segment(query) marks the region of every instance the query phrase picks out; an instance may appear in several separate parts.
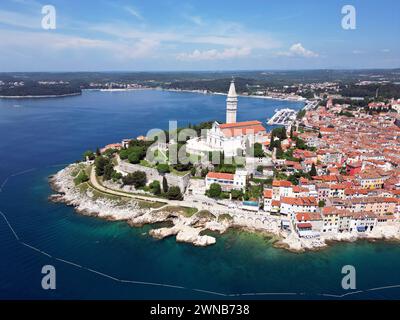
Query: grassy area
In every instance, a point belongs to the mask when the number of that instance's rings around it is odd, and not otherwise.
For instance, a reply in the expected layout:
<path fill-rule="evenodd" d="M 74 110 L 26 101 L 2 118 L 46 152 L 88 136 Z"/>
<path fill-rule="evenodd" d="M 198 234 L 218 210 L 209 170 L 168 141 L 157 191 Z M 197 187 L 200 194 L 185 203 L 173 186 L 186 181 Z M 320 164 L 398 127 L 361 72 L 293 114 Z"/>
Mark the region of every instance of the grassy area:
<path fill-rule="evenodd" d="M 116 202 L 121 205 L 125 204 L 132 199 L 132 198 L 121 196 L 116 195 L 101 191 L 97 189 L 92 185 L 88 182 L 84 182 L 86 183 L 83 183 L 78 187 L 81 192 L 91 191 L 93 194 L 93 199 L 96 200 L 101 198 L 103 199 L 112 200 Z M 134 199 L 137 203 L 140 209 L 156 209 L 161 207 L 165 205 L 165 203 L 154 201 L 136 200 Z"/>
<path fill-rule="evenodd" d="M 89 180 L 90 174 L 91 166 L 82 165 L 82 164 L 75 168 L 71 174 L 74 178 L 73 180 L 76 187 L 77 186 L 81 184 Z"/>
<path fill-rule="evenodd" d="M 118 196 L 100 191 L 93 186 L 90 182 L 84 182 L 86 183 L 82 183 L 79 187 L 79 190 L 82 192 L 91 191 L 93 194 L 93 200 L 102 199 L 112 200 L 122 204 L 126 203 L 129 199 L 130 198 Z"/>
<path fill-rule="evenodd" d="M 157 167 L 146 160 L 145 161 L 144 159 L 140 161 L 140 165 L 145 166 L 143 167 L 153 168 Z"/>
<path fill-rule="evenodd" d="M 210 211 L 206 210 L 202 210 L 196 213 L 196 215 L 197 217 L 202 218 L 214 219 L 215 217 Z"/>
<path fill-rule="evenodd" d="M 171 166 L 170 165 L 170 169 L 171 173 L 172 173 L 179 176 L 183 176 L 191 172 L 189 171 L 178 171 Z"/>
<path fill-rule="evenodd" d="M 82 170 L 87 169 L 89 167 L 89 171 L 91 167 L 91 166 L 88 166 L 82 163 L 80 163 L 72 170 L 71 175 L 71 176 L 76 177 L 81 171 Z M 88 173 L 87 170 L 86 173 Z M 90 174 L 90 171 L 89 172 Z"/>
<path fill-rule="evenodd" d="M 218 221 L 232 221 L 233 219 L 231 215 L 227 214 L 222 214 L 218 216 Z"/>
<path fill-rule="evenodd" d="M 160 202 L 156 202 L 141 200 L 137 200 L 137 202 L 140 208 L 143 209 L 156 209 L 161 207 L 165 205 L 165 203 Z"/>
<path fill-rule="evenodd" d="M 186 217 L 190 217 L 194 215 L 198 210 L 197 208 L 180 206 L 168 206 L 160 210 L 171 213 L 178 214 L 182 215 Z"/>

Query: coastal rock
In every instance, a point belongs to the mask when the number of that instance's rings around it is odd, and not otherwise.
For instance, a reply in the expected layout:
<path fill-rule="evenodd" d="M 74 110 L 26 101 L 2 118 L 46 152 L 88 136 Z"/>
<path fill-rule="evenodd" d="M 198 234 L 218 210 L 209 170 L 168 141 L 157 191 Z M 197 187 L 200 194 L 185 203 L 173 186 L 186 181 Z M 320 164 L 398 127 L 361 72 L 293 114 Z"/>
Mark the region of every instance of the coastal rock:
<path fill-rule="evenodd" d="M 77 212 L 81 214 L 101 217 L 110 220 L 127 220 L 141 216 L 149 211 L 148 209 L 142 209 L 138 206 L 137 202 L 133 200 L 129 201 L 122 205 L 112 200 L 101 198 L 96 198 L 93 192 L 89 190 L 83 192 L 75 186 L 73 172 L 77 170 L 79 165 L 77 164 L 72 164 L 49 178 L 50 186 L 59 194 L 55 194 L 49 197 L 50 201 L 59 203 L 61 202 L 74 207 Z"/>
<path fill-rule="evenodd" d="M 79 168 L 79 164 L 72 164 L 49 178 L 49 182 L 53 189 L 58 193 L 49 197 L 49 201 L 60 203 L 61 202 L 74 207 L 77 212 L 84 215 L 94 216 L 109 220 L 126 220 L 130 226 L 141 226 L 145 224 L 151 224 L 159 222 L 170 221 L 175 224 L 172 228 L 152 229 L 149 234 L 155 238 L 160 239 L 176 234 L 176 241 L 190 243 L 196 246 L 207 246 L 215 243 L 216 239 L 212 237 L 198 235 L 205 228 L 196 228 L 189 226 L 195 222 L 199 222 L 203 225 L 209 223 L 210 219 L 202 217 L 200 218 L 192 217 L 188 218 L 177 215 L 171 214 L 171 212 L 160 210 L 142 209 L 134 199 L 127 201 L 122 204 L 110 199 L 98 197 L 92 190 L 81 190 L 75 185 L 73 173 Z M 225 228 L 215 225 L 213 227 L 222 230 Z"/>
<path fill-rule="evenodd" d="M 182 242 L 191 243 L 196 246 L 207 246 L 216 243 L 216 239 L 213 237 L 205 235 L 200 237 L 199 233 L 203 230 L 195 228 L 194 228 L 187 226 L 182 226 L 176 236 L 176 241 L 178 242 Z"/>
<path fill-rule="evenodd" d="M 223 233 L 225 232 L 232 226 L 231 223 L 230 223 L 226 221 L 220 222 L 213 220 L 215 221 L 208 221 L 204 226 L 204 228 L 212 231 L 216 231 L 222 234 Z"/>
<path fill-rule="evenodd" d="M 149 235 L 157 239 L 163 239 L 170 236 L 175 235 L 179 232 L 179 229 L 177 227 L 174 227 L 170 228 L 165 228 L 153 229 L 149 231 Z"/>

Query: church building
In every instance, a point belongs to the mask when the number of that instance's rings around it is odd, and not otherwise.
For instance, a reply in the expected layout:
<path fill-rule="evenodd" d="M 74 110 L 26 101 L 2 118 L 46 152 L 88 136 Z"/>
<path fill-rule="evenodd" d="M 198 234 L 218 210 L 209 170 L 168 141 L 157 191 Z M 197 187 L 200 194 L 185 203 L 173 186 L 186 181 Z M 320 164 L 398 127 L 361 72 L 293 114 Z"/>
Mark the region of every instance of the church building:
<path fill-rule="evenodd" d="M 205 138 L 193 138 L 187 141 L 186 148 L 187 152 L 200 155 L 205 152 L 224 152 L 225 156 L 236 156 L 245 150 L 246 146 L 251 146 L 255 143 L 262 143 L 268 140 L 268 136 L 266 131 L 261 122 L 256 120 L 241 122 L 236 122 L 237 116 L 238 97 L 236 92 L 234 80 L 232 79 L 226 101 L 226 123 L 222 124 L 214 122 L 211 129 L 208 130 Z"/>

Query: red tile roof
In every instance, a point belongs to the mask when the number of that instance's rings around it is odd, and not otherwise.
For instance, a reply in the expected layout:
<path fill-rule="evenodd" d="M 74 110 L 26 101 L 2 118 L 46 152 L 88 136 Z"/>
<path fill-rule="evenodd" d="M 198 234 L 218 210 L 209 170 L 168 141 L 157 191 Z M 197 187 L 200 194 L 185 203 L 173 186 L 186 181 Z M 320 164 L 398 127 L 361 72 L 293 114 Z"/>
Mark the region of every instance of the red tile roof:
<path fill-rule="evenodd" d="M 260 132 L 266 132 L 266 129 L 261 125 L 263 124 L 259 121 L 255 120 L 253 121 L 249 121 L 241 122 L 226 124 L 220 124 L 219 127 L 221 129 L 225 136 L 229 137 L 250 134 L 256 134 Z"/>
<path fill-rule="evenodd" d="M 272 190 L 270 189 L 266 189 L 268 190 L 264 190 L 263 194 L 265 198 L 270 198 L 268 199 L 272 198 Z"/>
<path fill-rule="evenodd" d="M 281 203 L 290 204 L 288 205 L 307 206 L 315 206 L 317 205 L 317 201 L 315 197 L 301 197 L 297 198 L 287 197 L 282 197 L 281 199 Z"/>
<path fill-rule="evenodd" d="M 312 228 L 312 225 L 309 223 L 298 223 L 297 226 L 297 228 L 301 229 Z"/>
<path fill-rule="evenodd" d="M 240 122 L 225 124 L 221 124 L 218 126 L 222 129 L 234 128 L 247 127 L 252 126 L 259 125 L 263 124 L 259 121 L 255 120 L 254 121 L 250 121 Z"/>
<path fill-rule="evenodd" d="M 275 187 L 291 187 L 292 185 L 293 184 L 289 181 L 283 180 L 274 180 L 272 185 Z"/>
<path fill-rule="evenodd" d="M 234 180 L 234 174 L 226 173 L 213 172 L 209 172 L 207 175 L 207 178 L 216 179 L 230 180 Z"/>

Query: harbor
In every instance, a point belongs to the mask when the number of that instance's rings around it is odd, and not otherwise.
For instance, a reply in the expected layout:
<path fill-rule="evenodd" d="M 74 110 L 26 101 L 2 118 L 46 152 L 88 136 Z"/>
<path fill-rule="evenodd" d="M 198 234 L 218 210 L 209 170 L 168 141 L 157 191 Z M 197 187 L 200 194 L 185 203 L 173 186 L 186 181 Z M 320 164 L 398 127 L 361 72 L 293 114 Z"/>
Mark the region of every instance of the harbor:
<path fill-rule="evenodd" d="M 297 112 L 296 110 L 285 108 L 286 109 L 275 110 L 275 113 L 272 118 L 267 121 L 268 126 L 269 125 L 279 125 L 288 126 L 290 125 L 296 120 Z"/>

